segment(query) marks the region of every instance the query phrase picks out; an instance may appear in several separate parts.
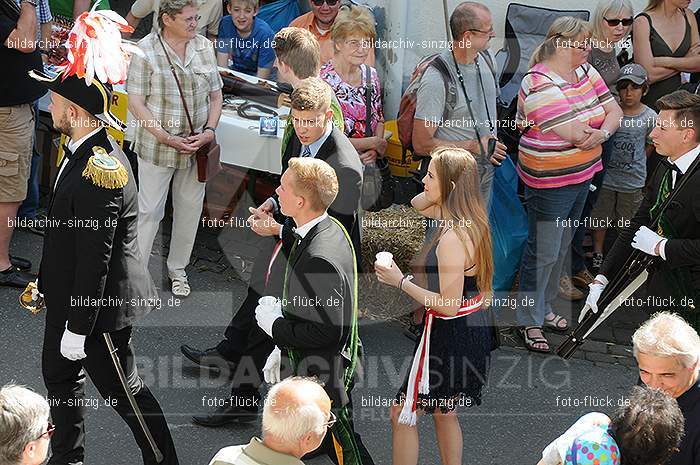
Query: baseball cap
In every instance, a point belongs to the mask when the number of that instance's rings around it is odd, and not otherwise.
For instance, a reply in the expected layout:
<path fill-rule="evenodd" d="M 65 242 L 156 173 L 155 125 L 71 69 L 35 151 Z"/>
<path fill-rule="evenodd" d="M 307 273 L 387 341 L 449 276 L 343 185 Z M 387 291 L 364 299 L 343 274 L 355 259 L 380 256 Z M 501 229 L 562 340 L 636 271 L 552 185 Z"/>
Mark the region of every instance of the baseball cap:
<path fill-rule="evenodd" d="M 615 83 L 619 83 L 625 80 L 628 80 L 634 83 L 634 84 L 641 85 L 648 81 L 648 75 L 644 67 L 636 63 L 631 63 L 622 67 L 620 71 L 620 75 Z"/>

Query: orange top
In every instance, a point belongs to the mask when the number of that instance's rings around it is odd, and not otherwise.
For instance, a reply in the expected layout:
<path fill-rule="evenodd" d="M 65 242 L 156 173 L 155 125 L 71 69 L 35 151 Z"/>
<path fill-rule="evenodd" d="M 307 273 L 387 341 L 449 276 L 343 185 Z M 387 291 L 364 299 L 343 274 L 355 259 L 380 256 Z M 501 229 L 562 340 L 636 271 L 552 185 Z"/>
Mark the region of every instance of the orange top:
<path fill-rule="evenodd" d="M 331 35 L 330 30 L 323 34 L 319 31 L 316 23 L 316 19 L 312 12 L 309 12 L 294 19 L 289 25 L 291 27 L 297 27 L 309 30 L 317 39 L 320 45 L 321 65 L 323 65 L 333 58 L 334 52 L 333 42 L 331 39 Z M 370 48 L 365 64 L 374 67 L 375 63 L 375 58 L 374 49 Z"/>

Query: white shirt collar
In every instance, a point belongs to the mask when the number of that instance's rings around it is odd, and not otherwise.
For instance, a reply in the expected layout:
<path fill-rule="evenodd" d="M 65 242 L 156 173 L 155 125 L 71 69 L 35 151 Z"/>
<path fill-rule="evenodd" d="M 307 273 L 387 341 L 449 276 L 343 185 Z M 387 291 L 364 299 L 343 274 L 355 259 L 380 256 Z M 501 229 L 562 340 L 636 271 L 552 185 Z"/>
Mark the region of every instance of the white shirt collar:
<path fill-rule="evenodd" d="M 688 152 L 678 158 L 674 161 L 669 160 L 669 162 L 676 165 L 681 171 L 684 175 L 700 152 L 700 144 Z"/>
<path fill-rule="evenodd" d="M 315 158 L 317 154 L 321 147 L 325 142 L 330 135 L 333 129 L 333 123 L 329 122 L 325 132 L 319 139 L 308 146 L 311 153 L 311 157 Z M 302 148 L 302 155 L 303 153 L 303 146 Z"/>
<path fill-rule="evenodd" d="M 89 138 L 96 134 L 98 132 L 104 128 L 100 126 L 95 129 L 78 140 L 76 141 L 70 140 L 67 145 L 69 150 L 74 154 L 80 146 L 84 142 Z"/>
<path fill-rule="evenodd" d="M 309 221 L 303 225 L 296 228 L 295 231 L 302 239 L 309 233 L 312 228 L 327 218 L 329 214 L 325 213 L 320 216 Z"/>

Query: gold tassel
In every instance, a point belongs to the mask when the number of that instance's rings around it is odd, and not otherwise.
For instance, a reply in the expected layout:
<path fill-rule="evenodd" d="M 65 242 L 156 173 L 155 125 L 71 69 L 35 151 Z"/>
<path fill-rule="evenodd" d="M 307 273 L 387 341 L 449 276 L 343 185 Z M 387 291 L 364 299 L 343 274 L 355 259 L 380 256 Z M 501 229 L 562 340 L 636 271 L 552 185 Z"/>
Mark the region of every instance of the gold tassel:
<path fill-rule="evenodd" d="M 109 189 L 122 188 L 128 183 L 128 172 L 121 162 L 116 158 L 107 154 L 105 150 L 100 147 L 95 147 L 93 150 L 95 154 L 90 157 L 82 174 L 82 176 L 88 179 L 97 186 Z"/>

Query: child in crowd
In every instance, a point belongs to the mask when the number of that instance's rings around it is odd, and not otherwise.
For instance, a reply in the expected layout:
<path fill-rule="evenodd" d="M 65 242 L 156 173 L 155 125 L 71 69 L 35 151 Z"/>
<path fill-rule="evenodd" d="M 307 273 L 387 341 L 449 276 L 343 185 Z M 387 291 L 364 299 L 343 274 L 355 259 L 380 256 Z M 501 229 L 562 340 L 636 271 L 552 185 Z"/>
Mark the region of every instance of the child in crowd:
<path fill-rule="evenodd" d="M 218 65 L 253 76 L 265 79 L 270 77 L 275 57 L 273 48 L 274 32 L 266 22 L 256 17 L 259 7 L 258 0 L 227 0 L 227 7 L 228 15 L 223 17 L 220 24 L 216 44 Z"/>
<path fill-rule="evenodd" d="M 643 197 L 642 190 L 646 180 L 646 159 L 653 150 L 649 137 L 656 124 L 656 113 L 641 102 L 642 97 L 648 92 L 649 84 L 647 72 L 640 64 L 632 63 L 623 67 L 615 84 L 620 97 L 619 102 L 624 114 L 619 128 L 613 135 L 611 141 L 612 149 L 599 196 L 591 214 L 593 229 L 593 268 L 596 273 L 603 261 L 603 248 L 607 227 L 623 228 L 635 214 Z"/>

